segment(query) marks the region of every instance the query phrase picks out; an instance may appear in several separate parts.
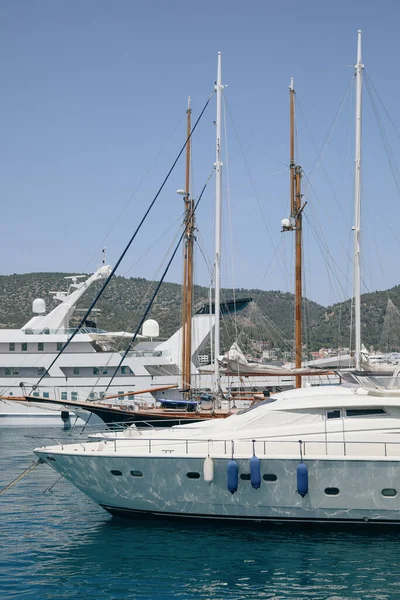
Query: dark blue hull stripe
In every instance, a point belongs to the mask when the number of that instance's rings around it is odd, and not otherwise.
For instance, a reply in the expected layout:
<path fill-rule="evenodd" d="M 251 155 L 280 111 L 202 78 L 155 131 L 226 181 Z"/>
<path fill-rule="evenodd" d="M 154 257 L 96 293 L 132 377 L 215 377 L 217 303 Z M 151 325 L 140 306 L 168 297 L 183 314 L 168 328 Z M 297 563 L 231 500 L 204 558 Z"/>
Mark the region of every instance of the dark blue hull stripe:
<path fill-rule="evenodd" d="M 195 519 L 203 519 L 223 521 L 246 522 L 250 522 L 259 523 L 264 522 L 269 523 L 314 524 L 330 524 L 385 525 L 400 525 L 400 520 L 371 519 L 367 518 L 351 519 L 325 518 L 289 518 L 241 516 L 218 515 L 202 514 L 188 514 L 172 512 L 154 511 L 150 511 L 116 507 L 100 504 L 100 506 L 114 516 L 120 516 L 132 518 L 154 518 Z"/>

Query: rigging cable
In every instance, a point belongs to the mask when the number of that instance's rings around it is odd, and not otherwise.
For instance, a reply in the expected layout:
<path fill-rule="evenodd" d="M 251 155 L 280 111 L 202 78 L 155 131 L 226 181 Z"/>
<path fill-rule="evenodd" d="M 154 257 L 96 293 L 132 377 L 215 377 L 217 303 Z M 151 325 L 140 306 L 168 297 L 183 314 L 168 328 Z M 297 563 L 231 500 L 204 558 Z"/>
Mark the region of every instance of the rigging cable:
<path fill-rule="evenodd" d="M 135 321 L 143 306 L 147 302 L 150 295 L 151 290 L 156 281 L 156 279 L 164 264 L 170 251 L 174 246 L 179 235 L 179 231 L 174 237 L 161 262 L 157 269 L 152 278 L 149 282 L 141 299 L 141 302 L 137 304 L 135 312 L 133 316 L 130 320 L 128 326 L 128 330 L 133 325 Z M 89 393 L 92 393 L 98 385 L 100 381 L 101 376 L 99 372 L 98 377 L 91 387 Z M 113 354 L 111 353 L 103 368 L 108 368 L 113 357 Z M 116 351 L 119 352 L 119 350 L 122 346 L 125 340 L 121 339 L 116 346 Z M 166 371 L 165 374 L 169 374 Z M 85 400 L 88 400 L 87 396 Z"/>
<path fill-rule="evenodd" d="M 268 235 L 270 239 L 271 244 L 276 252 L 276 246 L 273 239 L 268 222 L 263 209 L 250 167 L 250 166 L 243 149 L 243 144 L 240 143 L 240 139 L 234 123 L 232 115 L 230 111 L 228 103 L 225 98 L 225 103 L 227 112 L 231 120 L 234 133 L 239 147 L 246 170 L 261 214 Z M 275 253 L 283 278 L 288 286 L 288 283 L 285 276 L 285 272 L 278 255 Z"/>
<path fill-rule="evenodd" d="M 169 142 L 174 135 L 181 123 L 185 115 L 182 115 L 179 120 L 179 121 L 170 134 L 162 147 L 148 168 L 146 172 L 138 184 L 133 192 L 128 199 L 117 217 L 114 222 L 111 226 L 106 234 L 103 238 L 102 242 L 98 245 L 95 251 L 92 256 L 87 263 L 84 271 L 86 270 L 97 254 L 100 248 L 102 248 L 113 230 L 133 199 L 136 195 L 148 176 L 167 146 Z"/>
<path fill-rule="evenodd" d="M 179 239 L 162 275 L 150 300 L 146 309 L 132 338 L 124 352 L 110 380 L 105 389 L 106 394 L 119 370 L 129 351 L 136 340 L 138 333 L 146 318 L 169 269 L 184 237 L 187 229 L 184 227 Z M 211 177 L 212 173 L 211 173 L 202 190 L 191 214 L 191 218 L 193 218 L 195 212 Z"/>
<path fill-rule="evenodd" d="M 226 168 L 227 190 L 228 210 L 229 226 L 229 230 L 231 251 L 232 285 L 233 299 L 236 307 L 236 290 L 234 272 L 234 262 L 233 245 L 232 222 L 231 197 L 231 192 L 229 170 L 229 159 L 228 148 L 227 135 L 226 112 L 226 100 L 224 95 L 224 109 L 223 113 L 224 127 L 225 153 L 226 159 Z M 237 321 L 237 314 L 235 310 L 233 319 L 234 319 L 235 335 L 237 339 L 238 332 Z"/>
<path fill-rule="evenodd" d="M 213 95 L 214 91 L 208 98 L 190 133 L 169 170 L 156 194 L 150 204 L 143 216 L 140 222 L 121 255 L 89 307 L 85 314 L 76 328 L 48 367 L 38 381 L 31 389 L 36 389 L 63 352 L 81 329 L 92 310 L 104 292 L 119 266 L 129 249 L 145 220 L 153 207 L 186 147 L 198 125 Z"/>

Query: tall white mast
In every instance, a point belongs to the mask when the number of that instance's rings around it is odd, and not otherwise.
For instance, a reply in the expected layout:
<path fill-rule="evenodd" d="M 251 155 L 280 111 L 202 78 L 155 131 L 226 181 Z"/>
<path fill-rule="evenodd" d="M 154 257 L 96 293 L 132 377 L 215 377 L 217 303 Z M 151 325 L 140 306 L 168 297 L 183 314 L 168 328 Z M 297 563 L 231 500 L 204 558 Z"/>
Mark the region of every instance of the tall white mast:
<path fill-rule="evenodd" d="M 362 123 L 362 74 L 364 66 L 361 57 L 361 29 L 358 33 L 357 62 L 355 66 L 356 86 L 356 113 L 355 136 L 355 213 L 354 236 L 354 295 L 355 317 L 355 365 L 358 371 L 361 367 L 361 300 L 360 302 L 361 288 L 360 253 L 360 211 L 361 189 L 361 145 Z"/>
<path fill-rule="evenodd" d="M 222 176 L 221 147 L 221 120 L 222 92 L 223 86 L 221 82 L 221 52 L 218 52 L 218 60 L 217 79 L 215 88 L 216 94 L 216 158 L 215 166 L 216 174 L 216 191 L 215 214 L 215 324 L 214 347 L 214 362 L 215 392 L 218 394 L 220 390 L 220 372 L 218 359 L 220 354 L 220 296 L 221 276 L 220 272 L 221 262 L 221 198 Z"/>

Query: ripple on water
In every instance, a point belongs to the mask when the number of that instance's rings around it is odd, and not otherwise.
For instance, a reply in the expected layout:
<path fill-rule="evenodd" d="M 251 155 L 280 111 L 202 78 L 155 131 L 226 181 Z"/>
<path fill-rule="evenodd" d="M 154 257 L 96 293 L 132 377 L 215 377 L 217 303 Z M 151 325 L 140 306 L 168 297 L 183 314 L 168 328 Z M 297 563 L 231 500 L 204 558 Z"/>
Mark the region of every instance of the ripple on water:
<path fill-rule="evenodd" d="M 258 598 L 270 600 L 398 600 L 400 580 L 400 550 L 397 535 L 375 535 L 337 532 L 295 531 L 283 528 L 237 527 L 214 524 L 115 520 L 63 479 L 51 491 L 44 493 L 57 479 L 57 475 L 46 465 L 42 465 L 0 498 L 0 566 L 1 600 L 24 599 L 102 600 L 135 599 L 170 600 L 174 599 L 247 600 Z M 18 430 L 0 430 L 0 488 L 14 478 L 35 459 L 31 449 L 39 444 Z"/>

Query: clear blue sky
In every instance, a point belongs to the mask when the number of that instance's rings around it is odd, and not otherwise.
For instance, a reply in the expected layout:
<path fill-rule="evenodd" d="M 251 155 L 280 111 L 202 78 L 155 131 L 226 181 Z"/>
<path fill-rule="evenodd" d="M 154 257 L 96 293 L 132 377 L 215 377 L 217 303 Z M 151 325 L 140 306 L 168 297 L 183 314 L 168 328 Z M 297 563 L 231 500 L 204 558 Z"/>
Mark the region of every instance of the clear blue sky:
<path fill-rule="evenodd" d="M 110 264 L 115 261 L 172 162 L 184 138 L 186 98 L 191 94 L 194 119 L 206 101 L 215 80 L 217 50 L 223 51 L 223 78 L 230 115 L 227 120 L 234 269 L 233 275 L 228 219 L 224 218 L 224 285 L 292 291 L 292 239 L 289 233 L 281 240 L 280 221 L 288 212 L 288 89 L 291 75 L 295 78 L 298 101 L 298 161 L 310 176 L 313 192 L 306 190 L 305 255 L 307 296 L 327 305 L 351 294 L 351 265 L 349 260 L 353 205 L 353 91 L 349 95 L 318 170 L 311 170 L 351 79 L 355 60 L 357 29 L 363 29 L 363 59 L 371 79 L 398 128 L 399 77 L 395 62 L 400 50 L 398 31 L 400 5 L 393 1 L 278 2 L 265 0 L 212 2 L 95 0 L 60 2 L 52 0 L 3 0 L 0 4 L 1 115 L 0 158 L 1 227 L 0 244 L 2 274 L 41 271 L 87 271 L 96 268 L 104 239 Z M 370 103 L 365 93 L 363 153 L 363 227 L 365 290 L 381 289 L 400 283 L 398 271 L 400 204 Z M 152 278 L 176 232 L 183 201 L 174 191 L 184 185 L 184 166 L 181 162 L 119 273 Z M 193 191 L 198 193 L 214 162 L 214 104 L 213 100 L 193 140 Z M 199 210 L 198 223 L 204 247 L 211 256 L 213 240 L 213 181 Z M 336 275 L 326 267 L 326 256 L 321 252 L 322 236 L 338 268 Z M 201 254 L 197 259 L 197 283 L 209 284 Z M 395 156 L 399 156 L 399 139 L 385 121 Z M 182 269 L 177 259 L 168 279 L 179 283 Z M 124 212 L 120 213 L 152 164 L 152 169 Z M 141 254 L 167 231 L 164 237 L 135 265 Z M 227 217 L 227 180 L 225 184 L 224 213 Z"/>

